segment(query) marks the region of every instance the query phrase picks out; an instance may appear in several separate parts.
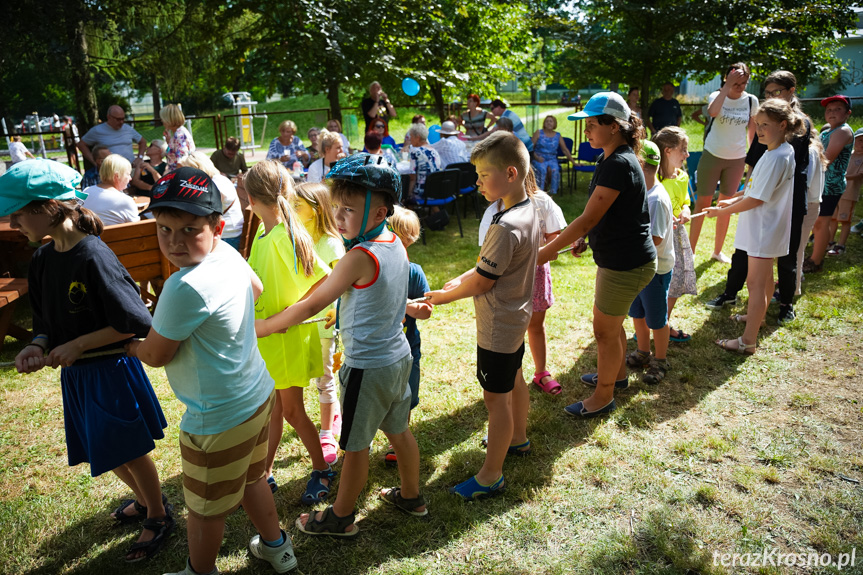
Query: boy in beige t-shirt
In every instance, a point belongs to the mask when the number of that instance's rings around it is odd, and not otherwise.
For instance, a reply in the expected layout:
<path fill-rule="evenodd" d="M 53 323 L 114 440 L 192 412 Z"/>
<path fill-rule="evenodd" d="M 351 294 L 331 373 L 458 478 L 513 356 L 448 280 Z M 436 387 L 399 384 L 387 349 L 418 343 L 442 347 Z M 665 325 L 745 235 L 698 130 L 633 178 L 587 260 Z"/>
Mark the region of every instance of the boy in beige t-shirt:
<path fill-rule="evenodd" d="M 851 224 L 856 205 L 859 199 L 861 187 L 863 183 L 863 127 L 854 132 L 854 146 L 849 161 L 845 176 L 846 180 L 846 188 L 840 199 L 831 223 L 831 238 L 835 237 L 836 229 L 841 222 L 842 227 L 838 243 L 828 250 L 827 255 L 842 255 L 845 251 L 845 246 L 852 228 Z"/>
<path fill-rule="evenodd" d="M 541 234 L 538 219 L 525 190 L 524 181 L 530 167 L 528 150 L 515 134 L 500 131 L 479 142 L 471 154 L 471 161 L 477 168 L 479 190 L 490 203 L 502 199 L 504 209 L 494 216 L 484 241 L 476 267 L 447 283 L 444 289 L 427 293 L 433 306 L 473 296 L 476 312 L 477 334 L 477 375 L 489 415 L 487 452 L 484 464 L 476 475 L 452 488 L 450 492 L 468 500 L 495 495 L 503 491 L 505 484 L 502 468 L 506 455 L 524 456 L 530 452 L 530 445 L 526 433 L 529 398 L 521 367 L 524 353 L 524 336 L 531 318 L 534 277 Z"/>

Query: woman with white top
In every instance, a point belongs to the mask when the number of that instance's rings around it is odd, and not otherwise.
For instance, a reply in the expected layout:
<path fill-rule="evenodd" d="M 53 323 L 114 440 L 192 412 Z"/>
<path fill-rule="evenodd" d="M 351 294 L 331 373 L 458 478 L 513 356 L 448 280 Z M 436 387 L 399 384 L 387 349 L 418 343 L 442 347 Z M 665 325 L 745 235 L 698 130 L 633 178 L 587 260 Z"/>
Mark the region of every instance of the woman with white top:
<path fill-rule="evenodd" d="M 757 97 L 745 91 L 750 75 L 748 66 L 740 61 L 728 67 L 721 89 L 710 94 L 707 108 L 708 122 L 705 132 L 703 154 L 698 166 L 696 213 L 710 206 L 718 183 L 720 187 L 719 201 L 731 199 L 738 190 L 745 167 L 747 148 L 755 133 L 754 117 L 760 107 Z M 717 220 L 712 259 L 729 264 L 731 259 L 722 253 L 730 217 L 720 216 Z M 694 218 L 690 225 L 690 243 L 695 253 L 704 219 Z"/>
<path fill-rule="evenodd" d="M 322 181 L 329 171 L 331 166 L 337 161 L 346 156 L 343 152 L 341 134 L 324 129 L 320 131 L 318 139 L 321 150 L 322 157 L 317 160 L 310 165 L 306 180 L 308 183 L 318 183 Z"/>
<path fill-rule="evenodd" d="M 110 154 L 102 163 L 99 172 L 101 183 L 84 189 L 83 193 L 87 195 L 83 206 L 96 214 L 105 226 L 134 222 L 140 221 L 137 204 L 130 196 L 124 193 L 131 180 L 132 172 L 131 162 L 119 154 Z"/>

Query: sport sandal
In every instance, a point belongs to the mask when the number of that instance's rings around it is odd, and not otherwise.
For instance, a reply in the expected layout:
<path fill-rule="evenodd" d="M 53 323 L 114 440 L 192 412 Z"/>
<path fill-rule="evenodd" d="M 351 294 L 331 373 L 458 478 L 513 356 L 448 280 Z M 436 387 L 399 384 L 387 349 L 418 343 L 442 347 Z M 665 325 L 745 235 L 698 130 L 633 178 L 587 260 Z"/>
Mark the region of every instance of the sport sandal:
<path fill-rule="evenodd" d="M 757 347 L 757 344 L 745 344 L 741 337 L 734 339 L 720 339 L 715 342 L 718 346 L 727 351 L 735 352 L 742 355 L 753 355 Z M 736 342 L 737 347 L 730 347 L 730 342 Z"/>
<path fill-rule="evenodd" d="M 300 499 L 303 504 L 312 505 L 322 502 L 326 499 L 330 491 L 336 472 L 328 465 L 327 470 L 313 470 L 307 483 L 306 488 Z M 328 480 L 328 484 L 323 484 L 323 479 Z"/>
<path fill-rule="evenodd" d="M 135 523 L 140 521 L 146 518 L 149 510 L 134 499 L 127 499 L 122 502 L 111 514 L 114 519 L 120 524 Z M 134 515 L 128 515 L 123 512 L 131 505 L 133 505 L 137 513 Z M 169 505 L 168 500 L 163 492 L 161 495 L 163 506 L 167 507 Z"/>
<path fill-rule="evenodd" d="M 551 378 L 547 383 L 543 384 L 542 379 L 546 377 L 552 377 L 549 371 L 545 371 L 535 373 L 532 382 L 535 386 L 545 393 L 552 395 L 557 395 L 561 393 L 562 387 L 555 379 Z"/>
<path fill-rule="evenodd" d="M 415 498 L 403 498 L 401 495 L 401 487 L 394 487 L 385 489 L 379 492 L 380 499 L 393 505 L 400 510 L 414 516 L 420 517 L 428 514 L 425 500 L 422 494 Z M 416 511 L 420 507 L 424 507 L 423 511 Z"/>
<path fill-rule="evenodd" d="M 483 485 L 479 483 L 475 476 L 449 489 L 449 493 L 456 495 L 467 501 L 492 497 L 504 493 L 506 485 L 502 474 L 500 478 L 490 485 Z"/>
<path fill-rule="evenodd" d="M 320 521 L 316 517 L 316 512 L 312 511 L 309 515 L 305 525 L 302 524 L 301 517 L 296 520 L 295 525 L 300 531 L 309 535 L 328 535 L 338 537 L 353 537 L 357 535 L 359 531 L 358 527 L 354 524 L 355 518 L 355 512 L 345 517 L 340 517 L 335 514 L 332 506 L 328 506 L 323 512 Z M 353 525 L 354 529 L 348 532 L 344 530 Z"/>
<path fill-rule="evenodd" d="M 160 549 L 165 540 L 170 536 L 175 527 L 175 521 L 170 510 L 166 506 L 166 516 L 160 519 L 155 519 L 147 518 L 142 523 L 142 529 L 154 532 L 155 536 L 150 541 L 137 542 L 130 546 L 125 559 L 126 563 L 133 563 L 148 559 L 155 555 Z M 128 556 L 138 551 L 142 551 L 145 553 L 139 557 L 131 558 Z"/>

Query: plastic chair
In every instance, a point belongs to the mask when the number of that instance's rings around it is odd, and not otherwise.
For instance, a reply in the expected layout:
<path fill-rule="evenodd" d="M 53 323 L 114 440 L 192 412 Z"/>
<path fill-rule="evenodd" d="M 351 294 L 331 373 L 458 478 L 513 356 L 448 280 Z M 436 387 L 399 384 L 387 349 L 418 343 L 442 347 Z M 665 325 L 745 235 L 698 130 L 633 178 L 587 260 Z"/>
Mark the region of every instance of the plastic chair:
<path fill-rule="evenodd" d="M 467 209 L 468 196 L 472 196 L 476 218 L 479 219 L 481 216 L 479 208 L 478 193 L 478 189 L 476 185 L 477 179 L 476 169 L 474 165 L 469 162 L 453 163 L 448 165 L 447 169 L 456 169 L 460 171 L 461 175 L 459 183 L 459 197 L 464 198 L 463 211 L 463 216 L 466 217 Z"/>
<path fill-rule="evenodd" d="M 577 172 L 594 172 L 596 168 L 596 161 L 598 156 L 602 153 L 602 149 L 596 149 L 591 146 L 589 142 L 583 142 L 578 145 L 577 163 L 573 168 L 576 172 L 575 176 L 577 177 Z M 576 191 L 577 189 L 577 182 L 573 181 Z"/>
<path fill-rule="evenodd" d="M 434 207 L 438 207 L 445 210 L 447 205 L 457 201 L 459 194 L 459 188 L 461 177 L 461 171 L 457 169 L 448 169 L 430 173 L 427 177 L 424 186 L 423 197 L 418 206 L 425 209 L 426 214 L 430 214 L 430 208 Z M 457 218 L 461 237 L 464 237 L 462 228 L 461 217 L 457 205 L 455 205 L 455 211 Z M 423 233 L 423 240 L 425 244 L 425 236 Z"/>
<path fill-rule="evenodd" d="M 697 168 L 702 155 L 701 150 L 696 152 L 691 152 L 687 160 L 687 171 L 689 175 L 689 193 L 691 204 L 694 209 L 697 193 L 696 195 L 697 187 Z"/>
<path fill-rule="evenodd" d="M 561 170 L 561 175 L 563 175 L 563 169 L 565 166 L 568 179 L 568 184 L 571 194 L 574 189 L 574 177 L 573 166 L 565 155 L 558 153 L 557 160 Z M 565 146 L 572 156 L 574 145 L 574 139 L 563 137 L 563 141 Z M 561 185 L 561 193 L 563 192 L 563 188 Z"/>

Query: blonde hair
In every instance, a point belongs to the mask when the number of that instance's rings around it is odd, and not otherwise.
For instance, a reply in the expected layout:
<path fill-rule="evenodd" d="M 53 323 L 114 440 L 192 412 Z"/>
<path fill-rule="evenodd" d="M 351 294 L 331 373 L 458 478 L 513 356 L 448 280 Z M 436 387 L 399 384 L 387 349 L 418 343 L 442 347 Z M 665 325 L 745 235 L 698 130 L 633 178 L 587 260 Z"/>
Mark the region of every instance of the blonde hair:
<path fill-rule="evenodd" d="M 339 133 L 330 131 L 326 129 L 319 130 L 319 143 L 321 155 L 324 155 L 328 150 L 330 148 L 337 143 L 341 143 L 341 136 Z"/>
<path fill-rule="evenodd" d="M 284 120 L 279 126 L 279 131 L 280 131 L 284 128 L 289 128 L 293 130 L 295 134 L 298 132 L 298 128 L 296 124 L 296 123 L 291 120 Z"/>
<path fill-rule="evenodd" d="M 660 181 L 667 179 L 673 178 L 676 170 L 669 165 L 670 159 L 666 151 L 668 149 L 676 149 L 684 142 L 688 144 L 688 137 L 686 133 L 682 128 L 675 126 L 666 126 L 659 131 L 653 136 L 652 140 L 658 147 L 660 151 L 661 160 L 658 173 Z"/>
<path fill-rule="evenodd" d="M 181 126 L 185 123 L 185 117 L 181 109 L 175 104 L 169 104 L 161 109 L 159 115 L 164 125 L 168 127 Z"/>
<path fill-rule="evenodd" d="M 204 172 L 212 178 L 214 176 L 219 174 L 220 172 L 215 166 L 210 158 L 204 154 L 198 151 L 191 152 L 191 153 L 177 163 L 180 165 L 186 167 L 190 167 L 198 169 Z"/>
<path fill-rule="evenodd" d="M 291 204 L 295 195 L 292 178 L 285 168 L 278 161 L 269 160 L 256 163 L 244 178 L 244 184 L 248 195 L 258 202 L 271 209 L 277 209 L 281 218 L 281 222 L 286 228 L 294 244 L 296 256 L 301 263 L 302 271 L 306 277 L 310 277 L 314 272 L 314 265 L 317 259 L 312 238 L 297 215 Z"/>
<path fill-rule="evenodd" d="M 806 127 L 804 116 L 798 112 L 786 101 L 776 98 L 771 98 L 762 103 L 758 110 L 758 114 L 764 114 L 773 121 L 777 123 L 786 122 L 785 138 L 788 142 L 795 137 L 802 135 Z"/>
<path fill-rule="evenodd" d="M 393 215 L 388 218 L 388 223 L 393 232 L 401 239 L 409 242 L 414 243 L 419 239 L 421 231 L 421 227 L 419 219 L 416 213 L 396 204 Z"/>
<path fill-rule="evenodd" d="M 296 186 L 296 195 L 310 205 L 315 213 L 314 224 L 315 235 L 319 238 L 325 234 L 337 239 L 341 239 L 335 220 L 329 190 L 323 183 L 311 183 L 307 182 Z"/>
<path fill-rule="evenodd" d="M 821 140 L 820 133 L 816 130 L 812 129 L 809 143 L 810 149 L 814 149 L 817 153 L 818 159 L 824 171 L 828 168 L 829 162 L 825 155 L 823 144 Z"/>
<path fill-rule="evenodd" d="M 126 174 L 131 175 L 132 169 L 131 163 L 124 157 L 118 154 L 111 154 L 104 159 L 99 171 L 100 178 L 103 183 L 113 183 L 114 176 L 120 174 Z"/>
<path fill-rule="evenodd" d="M 167 152 L 168 146 L 166 142 L 164 140 L 160 139 L 153 139 L 155 140 L 151 140 L 150 145 L 158 147 L 161 151 L 163 155 Z"/>
<path fill-rule="evenodd" d="M 478 142 L 472 151 L 470 161 L 475 165 L 480 161 L 484 161 L 501 170 L 505 170 L 511 166 L 515 167 L 522 181 L 526 178 L 530 170 L 530 162 L 529 153 L 523 142 L 511 132 L 501 131 L 495 131 L 487 138 Z"/>

